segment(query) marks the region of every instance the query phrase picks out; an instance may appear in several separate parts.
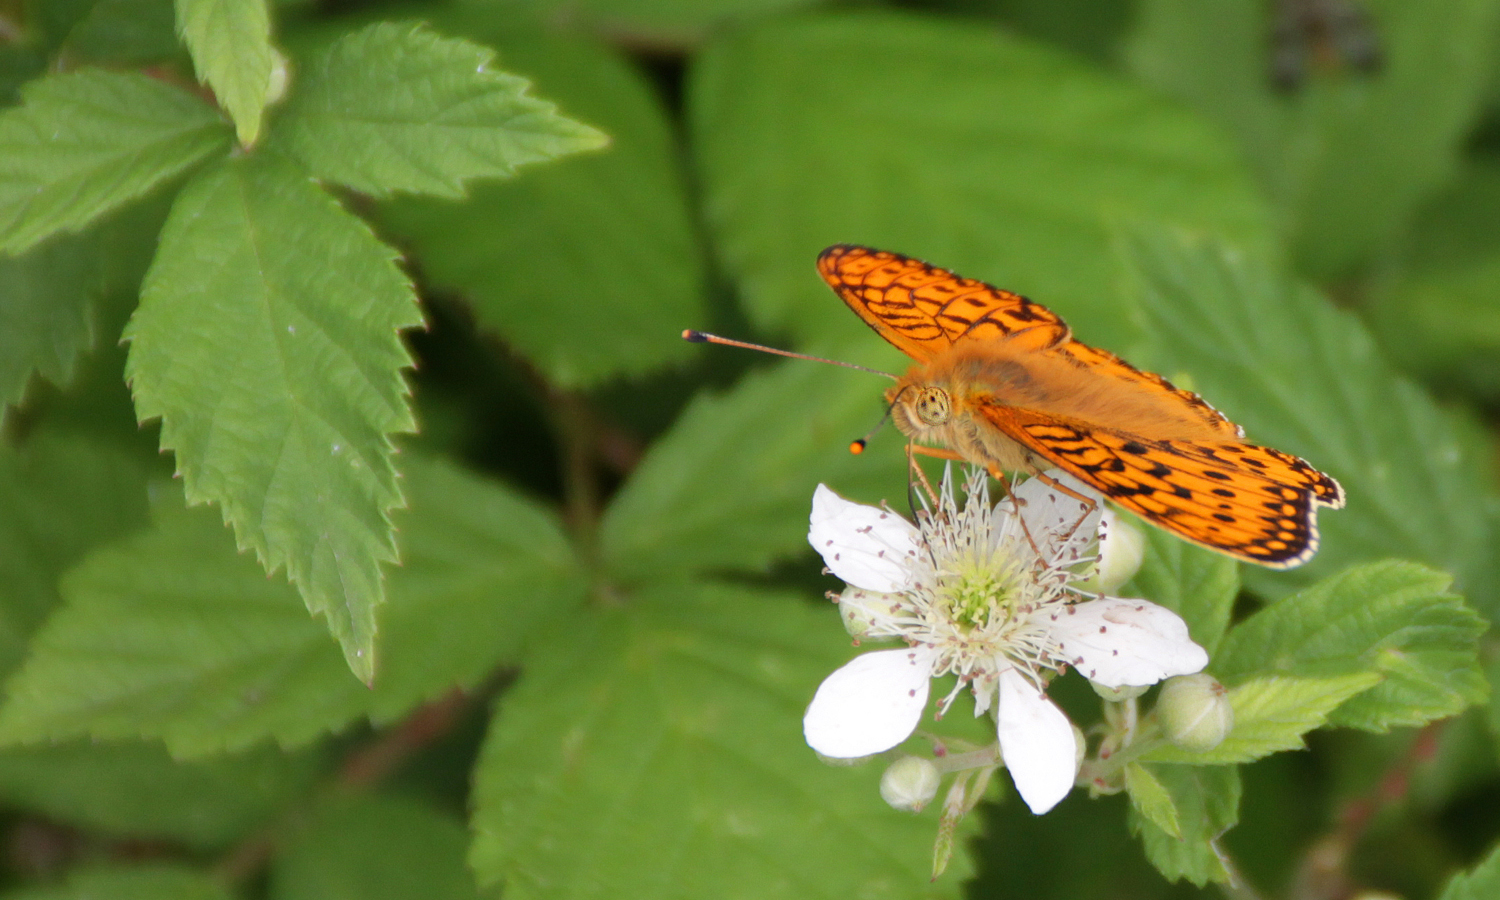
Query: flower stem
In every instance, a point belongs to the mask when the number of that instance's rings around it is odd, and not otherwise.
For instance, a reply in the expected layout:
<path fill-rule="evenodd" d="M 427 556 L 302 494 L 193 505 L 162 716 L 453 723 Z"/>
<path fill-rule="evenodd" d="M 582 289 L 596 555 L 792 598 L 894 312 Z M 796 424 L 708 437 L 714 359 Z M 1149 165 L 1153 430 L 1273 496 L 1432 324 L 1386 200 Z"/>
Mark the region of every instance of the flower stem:
<path fill-rule="evenodd" d="M 564 515 L 582 559 L 588 562 L 595 562 L 598 556 L 597 529 L 600 510 L 600 494 L 594 462 L 591 418 L 584 399 L 576 392 L 549 386 L 548 391 L 554 426 L 562 451 L 562 478 L 564 494 Z"/>
<path fill-rule="evenodd" d="M 1001 765 L 998 742 L 979 749 L 962 753 L 945 755 L 932 760 L 933 764 L 942 774 Z"/>

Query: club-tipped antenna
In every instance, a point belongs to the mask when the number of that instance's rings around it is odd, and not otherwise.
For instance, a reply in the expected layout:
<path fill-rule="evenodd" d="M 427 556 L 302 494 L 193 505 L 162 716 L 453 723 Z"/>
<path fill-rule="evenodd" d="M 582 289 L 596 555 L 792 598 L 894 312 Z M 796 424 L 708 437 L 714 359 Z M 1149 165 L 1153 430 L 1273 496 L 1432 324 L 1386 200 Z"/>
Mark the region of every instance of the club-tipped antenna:
<path fill-rule="evenodd" d="M 861 454 L 866 448 L 870 439 L 890 421 L 894 407 L 900 398 L 911 385 L 906 385 L 887 404 L 883 415 L 874 427 L 862 437 L 852 442 L 849 447 L 849 453 L 856 455 Z"/>
<path fill-rule="evenodd" d="M 864 452 L 870 439 L 890 420 L 892 407 L 888 405 L 885 412 L 875 426 L 862 437 L 852 442 L 849 447 L 849 453 L 858 455 Z"/>
<path fill-rule="evenodd" d="M 897 376 L 872 368 L 842 361 L 792 352 L 752 343 L 726 338 L 712 334 L 689 329 L 682 332 L 682 338 L 687 341 L 697 343 L 710 343 L 758 351 L 790 358 L 826 363 L 866 372 L 888 378 L 894 381 L 898 380 Z"/>

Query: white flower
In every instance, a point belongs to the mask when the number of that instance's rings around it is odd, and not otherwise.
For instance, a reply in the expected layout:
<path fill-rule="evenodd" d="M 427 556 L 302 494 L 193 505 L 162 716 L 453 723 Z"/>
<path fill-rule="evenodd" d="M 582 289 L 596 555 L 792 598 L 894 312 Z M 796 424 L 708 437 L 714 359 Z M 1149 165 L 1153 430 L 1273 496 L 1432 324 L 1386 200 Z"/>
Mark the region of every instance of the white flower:
<path fill-rule="evenodd" d="M 930 679 L 953 673 L 959 684 L 939 705 L 940 715 L 966 684 L 975 694 L 977 715 L 994 707 L 1000 755 L 1024 801 L 1035 814 L 1049 810 L 1067 794 L 1076 779 L 1079 749 L 1072 724 L 1044 692 L 1048 678 L 1071 666 L 1105 687 L 1150 685 L 1168 676 L 1198 672 L 1207 662 L 1207 654 L 1189 638 L 1187 626 L 1175 613 L 1146 601 L 1102 597 L 1083 601 L 1076 586 L 1091 572 L 1102 503 L 1086 504 L 1034 478 L 1017 487 L 1014 497 L 991 507 L 984 472 L 974 469 L 968 477 L 963 505 L 955 502 L 951 473 L 945 475 L 937 510 L 923 510 L 920 529 L 891 511 L 847 501 L 821 484 L 814 495 L 809 538 L 831 571 L 855 589 L 844 596 L 858 602 L 862 637 L 903 639 L 907 647 L 866 652 L 824 679 L 804 717 L 804 734 L 810 746 L 825 757 L 850 758 L 872 755 L 898 745 L 914 731 L 927 704 Z M 1055 469 L 1048 475 L 1081 494 L 1088 489 Z"/>
<path fill-rule="evenodd" d="M 1146 537 L 1141 529 L 1113 509 L 1105 507 L 1100 522 L 1097 571 L 1078 587 L 1090 592 L 1110 593 L 1127 583 L 1139 569 L 1143 561 Z"/>

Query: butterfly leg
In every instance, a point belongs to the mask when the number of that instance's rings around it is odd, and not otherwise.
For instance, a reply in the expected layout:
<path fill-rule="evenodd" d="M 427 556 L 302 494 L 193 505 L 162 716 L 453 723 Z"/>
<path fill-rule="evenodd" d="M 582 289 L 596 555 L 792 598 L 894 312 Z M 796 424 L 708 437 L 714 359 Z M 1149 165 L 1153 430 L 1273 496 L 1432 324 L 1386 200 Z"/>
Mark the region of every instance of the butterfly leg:
<path fill-rule="evenodd" d="M 1035 476 L 1053 488 L 1077 500 L 1084 505 L 1083 513 L 1066 534 L 1064 540 L 1070 540 L 1076 531 L 1093 512 L 1098 509 L 1100 505 L 1097 499 L 1081 493 L 1075 490 L 1042 472 L 1038 472 Z"/>
<path fill-rule="evenodd" d="M 908 458 L 912 469 L 916 472 L 929 496 L 935 496 L 922 471 L 915 461 L 915 453 L 935 458 L 958 461 L 968 461 L 965 457 L 949 449 L 930 447 L 908 443 Z M 984 465 L 990 475 L 999 483 L 1006 496 L 1011 498 L 1017 509 L 1018 517 L 1020 501 L 1015 495 L 1012 482 L 1003 470 L 993 463 Z M 1042 558 L 1042 554 L 1027 525 L 1024 517 L 1019 518 L 1023 534 L 1038 558 Z M 1079 496 L 1065 487 L 1057 485 L 1074 496 Z M 1048 479 L 1048 483 L 1056 483 Z"/>
<path fill-rule="evenodd" d="M 955 461 L 966 461 L 966 458 L 954 451 L 945 448 L 931 447 L 910 443 L 907 450 L 909 458 L 913 453 L 934 458 Z"/>
<path fill-rule="evenodd" d="M 909 468 L 931 501 L 932 508 L 936 508 L 939 504 L 938 496 L 932 487 L 924 471 L 915 459 L 918 454 L 936 458 L 957 460 L 962 458 L 946 450 L 917 445 L 909 442 L 907 446 L 907 453 Z"/>
<path fill-rule="evenodd" d="M 1024 536 L 1039 560 L 1044 558 L 1038 545 L 1031 534 L 1025 517 L 1020 514 L 1020 507 L 1023 501 L 1015 494 L 1013 483 L 1004 471 L 990 464 L 987 468 L 991 476 L 995 478 L 1010 499 L 1013 505 Z"/>

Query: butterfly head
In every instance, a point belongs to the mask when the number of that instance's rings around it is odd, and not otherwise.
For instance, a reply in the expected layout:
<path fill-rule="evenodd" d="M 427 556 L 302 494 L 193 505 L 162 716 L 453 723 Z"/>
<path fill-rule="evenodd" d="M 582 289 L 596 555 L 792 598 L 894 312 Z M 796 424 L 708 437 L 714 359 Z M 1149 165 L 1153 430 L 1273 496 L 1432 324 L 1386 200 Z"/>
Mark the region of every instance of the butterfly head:
<path fill-rule="evenodd" d="M 901 432 L 918 446 L 947 448 L 961 458 L 995 471 L 1036 471 L 1033 458 L 1024 448 L 995 428 L 986 428 L 976 420 L 975 391 L 969 383 L 935 376 L 929 371 L 917 366 L 885 394 L 892 421 Z"/>
<path fill-rule="evenodd" d="M 941 440 L 954 416 L 954 399 L 952 394 L 943 388 L 928 384 L 923 384 L 907 378 L 886 391 L 885 398 L 889 406 L 891 419 L 903 434 L 919 442 Z"/>

